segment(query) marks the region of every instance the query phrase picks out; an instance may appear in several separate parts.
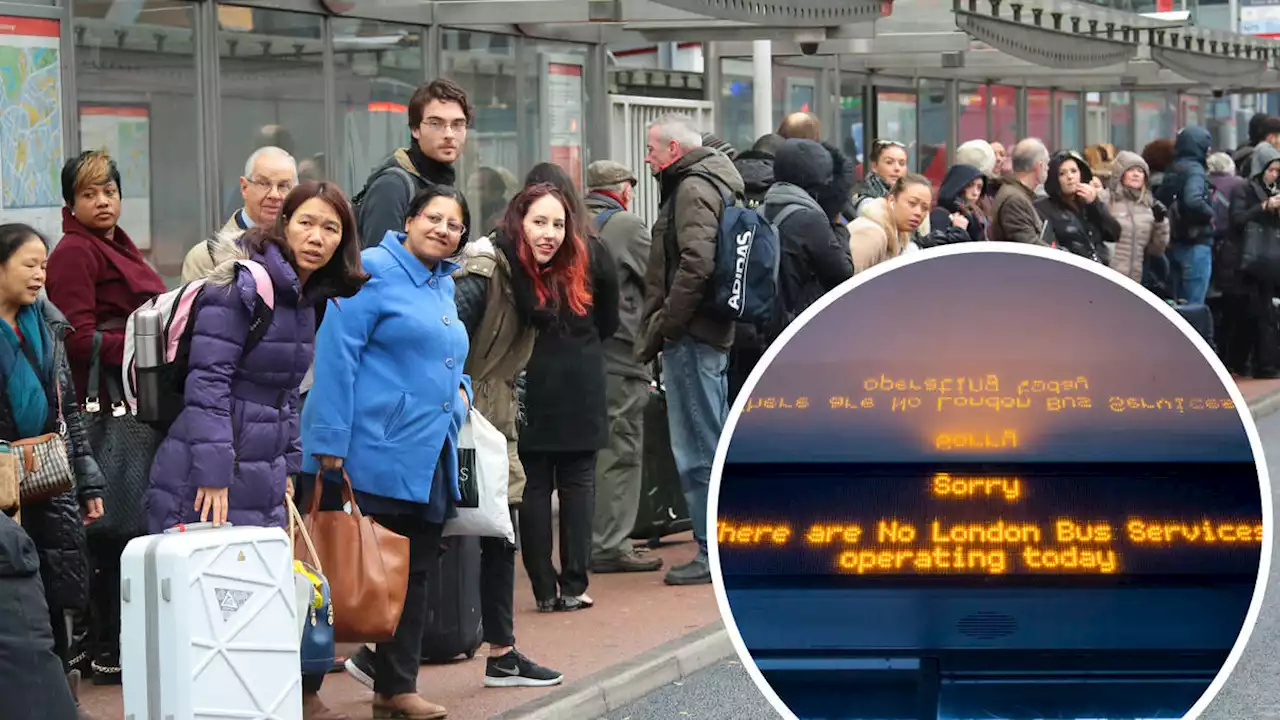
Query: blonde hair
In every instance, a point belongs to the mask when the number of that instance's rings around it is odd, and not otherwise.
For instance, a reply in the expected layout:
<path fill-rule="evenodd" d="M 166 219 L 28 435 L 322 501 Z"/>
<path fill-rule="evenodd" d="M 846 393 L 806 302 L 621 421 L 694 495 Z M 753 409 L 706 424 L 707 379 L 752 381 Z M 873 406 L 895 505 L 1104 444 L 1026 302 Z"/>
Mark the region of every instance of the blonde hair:
<path fill-rule="evenodd" d="M 87 155 L 79 166 L 73 186 L 73 192 L 77 196 L 89 188 L 103 186 L 115 181 L 114 163 L 105 152 L 94 152 Z"/>

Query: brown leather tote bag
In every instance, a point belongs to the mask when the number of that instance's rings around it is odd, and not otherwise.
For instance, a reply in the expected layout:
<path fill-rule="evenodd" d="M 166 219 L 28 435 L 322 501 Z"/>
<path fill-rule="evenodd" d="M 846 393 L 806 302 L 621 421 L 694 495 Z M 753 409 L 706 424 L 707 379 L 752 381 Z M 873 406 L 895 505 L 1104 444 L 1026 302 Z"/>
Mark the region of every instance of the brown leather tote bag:
<path fill-rule="evenodd" d="M 362 514 L 355 500 L 349 476 L 343 468 L 343 501 L 350 504 L 351 511 L 318 511 L 322 490 L 322 479 L 318 473 L 303 524 L 313 543 L 319 565 L 323 567 L 330 586 L 336 643 L 386 642 L 392 639 L 403 609 L 407 588 L 410 544 L 408 539 L 385 528 Z M 306 547 L 296 546 L 295 559 L 306 560 Z"/>

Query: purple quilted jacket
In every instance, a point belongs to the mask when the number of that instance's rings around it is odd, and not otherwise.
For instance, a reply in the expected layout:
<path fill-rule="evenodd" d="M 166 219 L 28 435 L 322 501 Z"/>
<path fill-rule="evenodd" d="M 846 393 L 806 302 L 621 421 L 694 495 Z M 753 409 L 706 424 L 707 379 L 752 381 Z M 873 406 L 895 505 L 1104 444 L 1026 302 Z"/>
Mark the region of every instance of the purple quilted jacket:
<path fill-rule="evenodd" d="M 275 286 L 275 308 L 271 324 L 259 344 L 247 355 L 242 355 L 257 294 L 255 282 L 248 271 L 227 261 L 235 257 L 249 257 L 249 251 L 230 241 L 221 240 L 214 246 L 218 262 L 197 306 L 185 392 L 186 405 L 155 454 L 146 498 L 149 532 L 156 533 L 180 523 L 198 522 L 198 513 L 192 508 L 198 487 L 228 487 L 228 521 L 234 525 L 265 526 L 286 524 L 283 506 L 287 475 L 299 472 L 301 457 L 299 438 L 298 388 L 312 362 L 316 329 L 314 304 L 302 302 L 297 274 L 275 245 L 268 244 L 264 254 L 252 253 L 252 258 L 266 266 Z"/>

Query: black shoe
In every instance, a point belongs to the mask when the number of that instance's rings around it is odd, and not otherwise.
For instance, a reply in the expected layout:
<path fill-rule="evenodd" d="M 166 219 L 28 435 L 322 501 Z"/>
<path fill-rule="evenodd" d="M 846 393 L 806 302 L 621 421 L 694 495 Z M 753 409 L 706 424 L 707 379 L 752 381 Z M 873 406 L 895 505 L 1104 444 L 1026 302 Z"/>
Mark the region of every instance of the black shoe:
<path fill-rule="evenodd" d="M 560 598 L 554 598 L 549 600 L 537 600 L 537 610 L 542 613 L 558 612 L 560 608 Z"/>
<path fill-rule="evenodd" d="M 510 652 L 498 657 L 489 657 L 486 662 L 486 671 L 484 681 L 485 687 L 542 687 L 560 684 L 563 679 L 562 673 L 541 666 L 524 656 L 513 648 Z"/>
<path fill-rule="evenodd" d="M 366 646 L 362 646 L 359 650 L 348 658 L 344 664 L 346 672 L 352 677 L 370 690 L 374 689 L 376 673 L 374 667 L 374 661 L 375 653 Z"/>

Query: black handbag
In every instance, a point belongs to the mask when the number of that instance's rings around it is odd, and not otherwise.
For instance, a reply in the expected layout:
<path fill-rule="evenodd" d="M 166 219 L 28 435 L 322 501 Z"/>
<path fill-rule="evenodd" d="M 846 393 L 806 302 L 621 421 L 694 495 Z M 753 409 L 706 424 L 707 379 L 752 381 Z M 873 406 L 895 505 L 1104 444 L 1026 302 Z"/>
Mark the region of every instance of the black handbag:
<path fill-rule="evenodd" d="M 1270 283 L 1280 282 L 1280 233 L 1276 232 L 1276 228 L 1267 226 L 1256 222 L 1248 222 L 1244 229 L 1241 253 L 1241 268 L 1247 274 Z"/>
<path fill-rule="evenodd" d="M 87 423 L 92 453 L 106 479 L 103 497 L 105 511 L 102 518 L 87 527 L 89 537 L 106 537 L 118 540 L 127 540 L 147 533 L 145 498 L 152 461 L 163 436 L 151 427 L 137 420 L 125 405 L 121 377 L 108 372 L 104 380 L 100 355 L 102 336 L 100 331 L 94 334 L 88 386 L 83 410 Z M 105 388 L 106 396 L 100 394 Z"/>

